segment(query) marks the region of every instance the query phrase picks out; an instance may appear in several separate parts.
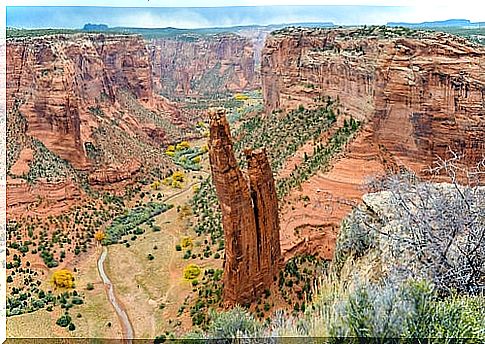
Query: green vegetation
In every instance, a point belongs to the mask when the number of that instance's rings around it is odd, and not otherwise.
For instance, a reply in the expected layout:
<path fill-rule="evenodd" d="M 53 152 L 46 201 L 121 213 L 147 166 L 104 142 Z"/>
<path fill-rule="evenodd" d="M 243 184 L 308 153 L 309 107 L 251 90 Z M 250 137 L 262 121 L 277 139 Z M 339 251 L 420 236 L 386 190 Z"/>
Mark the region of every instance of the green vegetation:
<path fill-rule="evenodd" d="M 349 122 L 345 121 L 343 127 L 338 129 L 330 138 L 326 145 L 320 144 L 314 146 L 314 152 L 309 158 L 307 155 L 303 162 L 296 167 L 291 173 L 289 177 L 280 179 L 276 183 L 278 197 L 281 199 L 283 197 L 292 189 L 299 186 L 304 181 L 314 175 L 316 171 L 320 170 L 328 165 L 333 156 L 341 151 L 345 144 L 351 139 L 353 134 L 358 130 L 360 123 L 351 118 Z"/>
<path fill-rule="evenodd" d="M 39 37 L 63 34 L 61 35 L 81 33 L 81 30 L 65 29 L 26 29 L 10 28 L 6 28 L 6 37 L 9 38 L 33 37 Z"/>
<path fill-rule="evenodd" d="M 205 270 L 202 279 L 198 278 L 194 286 L 197 292 L 193 301 L 189 307 L 187 299 L 179 311 L 180 316 L 188 306 L 188 311 L 192 319 L 192 324 L 203 328 L 206 326 L 211 318 L 210 312 L 215 308 L 221 305 L 222 297 L 222 276 L 223 270 L 210 268 Z"/>
<path fill-rule="evenodd" d="M 266 147 L 268 156 L 273 171 L 278 172 L 287 158 L 291 156 L 305 143 L 311 140 L 315 140 L 335 123 L 336 117 L 333 108 L 334 103 L 329 99 L 325 107 L 320 108 L 313 110 L 302 108 L 293 111 L 282 117 L 278 113 L 273 113 L 264 117 L 260 116 L 255 116 L 244 121 L 238 129 L 233 132 L 236 139 L 234 146 L 238 160 L 244 166 L 243 150 L 246 148 L 254 148 Z"/>
<path fill-rule="evenodd" d="M 462 338 L 481 341 L 485 340 L 485 319 L 483 315 L 485 297 L 456 296 L 441 300 L 432 286 L 423 281 L 413 281 L 400 285 L 383 284 L 374 285 L 367 282 L 350 288 L 335 280 L 329 279 L 320 286 L 317 298 L 304 315 L 296 317 L 281 311 L 274 314 L 269 322 L 263 323 L 257 321 L 253 315 L 244 309 L 237 307 L 229 311 L 219 313 L 211 312 L 211 321 L 203 333 L 189 333 L 186 338 L 212 339 L 217 338 L 278 337 L 282 336 L 299 337 L 345 337 L 374 338 L 381 340 L 388 338 L 415 339 L 432 338 L 430 342 L 441 342 L 445 339 Z"/>
<path fill-rule="evenodd" d="M 68 309 L 78 302 L 77 298 L 72 302 L 65 302 L 72 293 L 64 294 L 60 298 L 40 287 L 44 278 L 41 273 L 31 267 L 30 255 L 36 255 L 40 257 L 48 268 L 54 268 L 63 263 L 67 255 L 75 256 L 87 251 L 90 246 L 95 242 L 94 235 L 101 226 L 112 218 L 122 213 L 124 206 L 124 201 L 118 197 L 101 193 L 99 201 L 88 201 L 72 206 L 70 210 L 60 215 L 43 218 L 28 215 L 16 221 L 7 221 L 7 280 L 9 280 L 7 303 L 7 316 L 15 315 L 32 312 L 44 308 L 51 312 L 56 305 Z M 64 283 L 60 279 L 57 287 Z"/>
<path fill-rule="evenodd" d="M 134 208 L 129 211 L 128 214 L 119 216 L 115 218 L 105 232 L 107 237 L 102 242 L 107 245 L 117 243 L 121 240 L 124 235 L 133 235 L 137 231 L 137 227 L 148 221 L 150 219 L 168 210 L 174 206 L 165 204 L 162 203 L 149 202 L 145 204 Z"/>
<path fill-rule="evenodd" d="M 328 268 L 327 262 L 321 260 L 314 256 L 308 255 L 304 255 L 302 256 L 296 256 L 290 259 L 286 264 L 283 270 L 280 271 L 277 281 L 278 281 L 278 290 L 284 300 L 291 306 L 295 301 L 295 305 L 298 304 L 298 309 L 294 309 L 295 316 L 300 311 L 304 311 L 307 304 L 313 300 L 314 282 L 321 276 L 325 274 Z M 266 294 L 269 296 L 269 290 Z M 260 317 L 262 319 L 262 313 Z"/>
<path fill-rule="evenodd" d="M 335 257 L 329 270 L 322 270 L 311 279 L 313 292 L 306 305 L 300 299 L 293 303 L 293 311 L 278 311 L 263 323 L 258 321 L 257 316 L 238 308 L 221 314 L 209 313 L 200 326 L 204 332 L 190 333 L 187 338 L 215 338 L 223 333 L 234 338 L 253 337 L 320 337 L 327 338 L 358 337 L 360 342 L 368 338 L 375 338 L 379 343 L 391 339 L 422 341 L 435 343 L 456 341 L 458 337 L 467 342 L 481 342 L 485 340 L 485 296 L 483 292 L 483 236 L 474 234 L 470 243 L 478 248 L 473 250 L 473 260 L 461 259 L 445 262 L 441 258 L 447 247 L 440 247 L 439 238 L 450 239 L 449 226 L 441 226 L 451 220 L 455 225 L 455 237 L 451 239 L 450 246 L 453 250 L 454 241 L 469 242 L 465 236 L 476 231 L 483 233 L 483 221 L 476 216 L 483 208 L 483 193 L 476 193 L 462 186 L 455 188 L 452 184 L 447 188 L 440 184 L 434 187 L 427 183 L 393 177 L 381 184 L 387 191 L 366 199 L 366 205 L 356 209 L 343 223 L 337 242 Z M 279 282 L 280 289 L 286 285 L 291 290 L 297 289 L 295 279 L 301 270 L 300 263 L 290 260 L 280 275 Z M 475 277 L 466 267 L 470 264 L 478 269 L 478 279 L 471 284 L 462 278 L 464 274 Z M 422 245 L 417 237 L 409 241 L 408 230 L 423 237 L 434 234 L 434 240 Z M 468 210 L 454 212 L 455 216 L 451 217 L 441 209 L 455 210 L 461 207 Z M 452 255 L 463 254 L 466 259 L 471 252 L 456 252 Z M 405 210 L 415 220 L 408 222 Z M 401 247 L 396 250 L 393 242 L 398 242 Z M 461 288 L 449 290 L 450 284 Z M 377 213 L 374 208 L 383 209 L 384 210 Z M 419 256 L 426 256 L 427 260 L 421 260 Z M 227 332 L 220 332 L 226 329 L 235 329 Z M 404 205 L 396 200 L 405 200 Z M 440 274 L 447 268 L 446 275 Z M 265 303 L 264 310 L 270 309 Z M 448 280 L 442 285 L 444 277 Z"/>
<path fill-rule="evenodd" d="M 187 141 L 183 141 L 175 146 L 169 146 L 165 152 L 165 153 L 171 157 L 176 164 L 187 170 L 199 171 L 201 168 L 200 163 L 202 155 L 207 152 L 207 147 L 190 147 L 190 145 Z"/>
<path fill-rule="evenodd" d="M 83 303 L 84 303 L 84 295 L 80 295 L 76 290 L 70 290 L 55 294 L 50 290 L 46 292 L 39 287 L 40 283 L 31 283 L 33 284 L 16 287 L 12 287 L 11 291 L 7 298 L 7 308 L 6 315 L 11 316 L 34 312 L 34 311 L 45 308 L 48 311 L 52 311 L 54 306 L 59 306 L 63 309 L 67 310 Z M 29 276 L 25 278 L 29 281 Z"/>

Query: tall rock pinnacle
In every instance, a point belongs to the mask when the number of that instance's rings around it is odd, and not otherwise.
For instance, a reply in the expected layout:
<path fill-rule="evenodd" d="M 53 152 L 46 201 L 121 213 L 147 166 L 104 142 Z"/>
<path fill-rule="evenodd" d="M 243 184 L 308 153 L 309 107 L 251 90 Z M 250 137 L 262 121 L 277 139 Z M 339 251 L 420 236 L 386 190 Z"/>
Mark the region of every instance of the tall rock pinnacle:
<path fill-rule="evenodd" d="M 245 151 L 248 162 L 248 178 L 241 172 L 235 158 L 229 126 L 223 109 L 209 110 L 210 126 L 209 154 L 213 181 L 220 204 L 222 213 L 222 221 L 225 237 L 224 290 L 223 294 L 224 302 L 229 305 L 250 302 L 271 285 L 282 261 L 280 248 L 279 233 L 278 206 L 275 185 L 271 169 L 264 149 Z"/>

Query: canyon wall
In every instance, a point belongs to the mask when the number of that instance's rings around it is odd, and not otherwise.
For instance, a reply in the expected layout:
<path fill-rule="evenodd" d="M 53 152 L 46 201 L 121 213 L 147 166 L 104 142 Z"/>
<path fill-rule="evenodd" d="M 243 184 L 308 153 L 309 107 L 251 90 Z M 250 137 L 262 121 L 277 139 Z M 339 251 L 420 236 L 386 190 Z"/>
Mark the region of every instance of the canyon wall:
<path fill-rule="evenodd" d="M 446 158 L 448 147 L 466 156 L 462 161 L 473 166 L 485 153 L 485 48 L 451 35 L 440 33 L 425 33 L 396 28 L 327 29 L 308 29 L 290 28 L 269 34 L 262 55 L 262 85 L 266 112 L 296 108 L 301 105 L 307 108 L 318 107 L 329 96 L 337 100 L 340 126 L 344 116 L 352 116 L 364 122 L 358 134 L 332 162 L 330 167 L 313 175 L 285 198 L 280 211 L 282 253 L 287 258 L 298 253 L 316 254 L 331 260 L 341 220 L 360 202 L 369 178 L 404 169 L 411 169 L 419 173 L 431 165 L 438 155 Z"/>
<path fill-rule="evenodd" d="M 137 36 L 90 34 L 81 34 L 11 39 L 7 40 L 7 109 L 10 113 L 16 112 L 26 120 L 26 135 L 41 141 L 46 148 L 78 169 L 87 170 L 98 167 L 106 168 L 108 164 L 116 162 L 113 152 L 105 153 L 103 166 L 94 166 L 97 162 L 90 153 L 101 147 L 97 147 L 96 135 L 101 136 L 103 130 L 114 128 L 110 133 L 117 132 L 129 136 L 135 136 L 146 144 L 155 146 L 167 140 L 163 127 L 164 123 L 180 125 L 180 115 L 176 108 L 165 99 L 153 93 L 152 72 L 148 53 L 142 38 Z M 122 162 L 127 161 L 124 156 Z"/>
<path fill-rule="evenodd" d="M 485 151 L 485 52 L 485 48 L 454 36 L 442 33 L 424 33 L 402 29 L 380 28 L 345 29 L 305 29 L 291 28 L 278 31 L 268 36 L 262 58 L 262 81 L 266 111 L 294 108 L 300 105 L 311 106 L 321 97 L 330 96 L 339 101 L 342 112 L 367 122 L 371 133 L 369 140 L 381 146 L 402 165 L 418 168 L 431 163 L 437 154 L 445 157 L 448 147 L 466 155 L 466 160 L 471 163 L 477 161 Z"/>
<path fill-rule="evenodd" d="M 25 189 L 43 196 L 50 189 L 46 185 L 53 182 L 52 188 L 63 189 L 66 184 L 71 190 L 79 179 L 78 171 L 87 175 L 86 181 L 97 186 L 125 180 L 140 171 L 140 164 L 145 168 L 158 167 L 162 172 L 174 166 L 170 160 L 160 153 L 160 144 L 167 144 L 182 138 L 188 123 L 174 105 L 154 92 L 149 56 L 144 40 L 138 35 L 70 34 L 36 37 L 14 38 L 7 40 L 7 83 L 6 87 L 7 105 L 7 163 L 10 180 L 7 187 L 12 206 L 26 203 L 17 201 L 31 198 L 23 196 Z M 82 192 L 69 192 L 64 195 L 62 189 L 59 193 L 59 201 L 80 196 Z M 22 179 L 38 186 L 23 186 Z"/>
<path fill-rule="evenodd" d="M 229 127 L 224 110 L 214 110 L 209 112 L 210 124 L 209 155 L 213 181 L 222 212 L 222 221 L 225 237 L 224 286 L 223 297 L 226 305 L 243 304 L 255 300 L 265 289 L 270 287 L 281 263 L 281 258 L 279 236 L 278 206 L 274 181 L 270 166 L 264 150 L 246 151 L 248 162 L 248 173 L 249 179 L 241 172 L 234 154 L 232 140 Z"/>
<path fill-rule="evenodd" d="M 256 64 L 257 52 L 252 40 L 232 33 L 212 35 L 192 35 L 153 39 L 147 43 L 153 70 L 153 77 L 155 89 L 162 94 L 170 97 L 203 96 L 229 92 L 239 92 L 256 89 L 260 85 L 259 75 L 256 71 Z"/>

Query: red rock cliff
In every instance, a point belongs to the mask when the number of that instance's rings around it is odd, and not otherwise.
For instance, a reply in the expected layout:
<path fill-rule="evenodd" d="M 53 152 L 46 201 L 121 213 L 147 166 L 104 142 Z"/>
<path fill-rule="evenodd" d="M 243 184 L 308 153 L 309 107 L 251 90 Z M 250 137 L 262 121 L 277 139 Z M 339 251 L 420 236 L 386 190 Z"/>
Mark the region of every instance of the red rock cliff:
<path fill-rule="evenodd" d="M 239 168 L 234 154 L 229 126 L 225 116 L 224 110 L 209 111 L 210 125 L 209 154 L 213 181 L 222 211 L 222 220 L 225 238 L 224 287 L 223 299 L 226 304 L 242 304 L 253 300 L 272 284 L 274 276 L 278 270 L 281 260 L 279 237 L 278 207 L 273 176 L 264 150 L 256 151 L 247 151 L 249 182 Z"/>
<path fill-rule="evenodd" d="M 154 123 L 143 122 L 132 114 L 135 111 L 125 114 L 126 104 L 120 105 L 121 98 L 128 94 L 131 101 L 148 110 L 176 113 L 174 109 L 163 99 L 154 95 L 151 78 L 151 70 L 148 53 L 140 36 L 122 36 L 81 34 L 83 35 L 64 35 L 7 40 L 7 110 L 17 109 L 27 121 L 27 135 L 38 139 L 51 151 L 81 169 L 89 168 L 91 163 L 84 143 L 93 142 L 92 134 L 100 124 L 111 125 L 108 120 L 116 120 L 121 130 L 132 136 L 134 130 L 146 131 L 154 127 Z"/>
<path fill-rule="evenodd" d="M 366 28 L 360 29 L 291 29 L 281 30 L 268 36 L 262 58 L 262 81 L 266 111 L 293 108 L 301 104 L 307 106 L 315 103 L 315 99 L 321 96 L 329 96 L 339 99 L 342 111 L 369 123 L 370 141 L 383 147 L 402 164 L 411 167 L 417 164 L 421 166 L 430 164 L 437 154 L 444 156 L 448 147 L 466 154 L 468 163 L 476 161 L 485 151 L 485 72 L 485 48 L 451 35 L 438 33 L 418 33 L 398 29 Z"/>
<path fill-rule="evenodd" d="M 148 42 L 148 47 L 153 70 L 155 88 L 163 94 L 170 96 L 185 96 L 204 95 L 227 92 L 238 92 L 255 89 L 259 86 L 259 77 L 255 69 L 255 48 L 251 40 L 234 34 L 222 34 L 220 35 L 180 37 L 161 39 L 155 39 Z"/>

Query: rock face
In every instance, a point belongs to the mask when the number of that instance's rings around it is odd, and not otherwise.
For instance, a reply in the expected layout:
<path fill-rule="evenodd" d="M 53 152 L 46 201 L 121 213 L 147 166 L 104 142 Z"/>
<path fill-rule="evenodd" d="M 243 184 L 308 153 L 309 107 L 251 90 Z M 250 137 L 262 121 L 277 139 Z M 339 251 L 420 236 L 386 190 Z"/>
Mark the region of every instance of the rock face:
<path fill-rule="evenodd" d="M 173 166 L 169 159 L 160 153 L 160 144 L 167 144 L 182 138 L 187 121 L 174 105 L 154 92 L 149 55 L 144 41 L 140 36 L 91 34 L 76 34 L 7 39 L 7 83 L 6 87 L 7 105 L 7 168 L 9 176 L 10 215 L 30 200 L 45 198 L 51 203 L 57 198 L 60 203 L 67 203 L 83 195 L 82 190 L 73 191 L 80 183 L 79 173 L 86 176 L 86 181 L 98 188 L 110 187 L 114 183 L 132 181 L 142 165 L 145 170 L 156 167 L 163 173 Z M 22 192 L 30 192 L 29 196 L 22 197 Z M 60 190 L 53 193 L 45 190 Z"/>
<path fill-rule="evenodd" d="M 229 92 L 238 92 L 256 89 L 259 85 L 259 76 L 256 72 L 256 55 L 255 48 L 251 40 L 234 34 L 219 34 L 204 36 L 185 36 L 151 40 L 147 44 L 150 55 L 150 59 L 152 66 L 155 89 L 165 95 L 179 97 L 205 95 Z"/>
<path fill-rule="evenodd" d="M 485 48 L 453 36 L 439 33 L 423 33 L 401 29 L 366 28 L 362 29 L 291 29 L 281 30 L 269 35 L 262 53 L 262 79 L 265 108 L 267 112 L 278 109 L 287 110 L 301 105 L 312 107 L 328 96 L 338 100 L 340 113 L 353 116 L 364 123 L 359 133 L 338 158 L 333 161 L 329 171 L 317 173 L 290 194 L 282 205 L 280 214 L 282 251 L 285 258 L 298 252 L 315 253 L 326 259 L 332 258 L 341 220 L 360 202 L 365 191 L 363 186 L 370 177 L 407 168 L 419 172 L 431 165 L 438 155 L 446 157 L 448 147 L 465 154 L 466 164 L 473 164 L 485 153 Z M 310 202 L 302 201 L 307 196 Z"/>
<path fill-rule="evenodd" d="M 100 169 L 96 171 L 88 176 L 88 182 L 92 185 L 99 185 L 115 183 L 129 179 L 140 170 L 141 164 L 139 160 L 133 159 L 123 164 L 117 166 L 104 169 Z"/>
<path fill-rule="evenodd" d="M 485 150 L 485 72 L 485 48 L 448 34 L 415 32 L 404 29 L 365 28 L 361 29 L 291 29 L 281 30 L 268 36 L 262 58 L 262 81 L 266 111 L 293 108 L 301 104 L 307 106 L 314 103 L 318 97 L 329 96 L 339 99 L 342 111 L 368 123 L 371 133 L 369 140 L 382 147 L 401 164 L 410 167 L 420 167 L 431 164 L 437 155 L 444 156 L 448 147 L 465 154 L 468 162 L 472 163 L 479 159 Z"/>
<path fill-rule="evenodd" d="M 28 211 L 35 206 L 35 215 L 39 216 L 57 215 L 68 209 L 73 202 L 83 196 L 83 192 L 72 180 L 68 179 L 54 182 L 41 179 L 34 185 L 29 184 L 24 180 L 7 177 L 6 193 L 7 195 L 7 218 L 13 218 L 24 215 Z"/>
<path fill-rule="evenodd" d="M 128 94 L 132 101 L 148 110 L 170 113 L 175 111 L 167 101 L 154 95 L 151 78 L 151 71 L 148 53 L 140 36 L 112 36 L 85 34 L 75 35 L 41 37 L 7 40 L 7 110 L 18 110 L 27 122 L 27 130 L 26 134 L 41 141 L 49 150 L 79 169 L 88 169 L 92 164 L 85 144 L 93 143 L 93 132 L 102 124 L 109 124 L 109 120 L 117 120 L 118 126 L 133 136 L 133 129 L 128 126 L 137 127 L 141 132 L 154 126 L 152 122 L 144 122 L 132 115 L 124 113 L 120 101 L 121 96 Z"/>
<path fill-rule="evenodd" d="M 213 181 L 222 211 L 222 220 L 225 238 L 224 292 L 223 296 L 225 304 L 232 305 L 237 303 L 242 304 L 252 301 L 273 283 L 273 277 L 277 272 L 281 263 L 281 257 L 279 237 L 278 207 L 274 181 L 265 150 L 246 151 L 249 181 L 240 170 L 234 155 L 229 126 L 223 110 L 213 110 L 209 112 L 210 122 L 209 154 Z"/>

